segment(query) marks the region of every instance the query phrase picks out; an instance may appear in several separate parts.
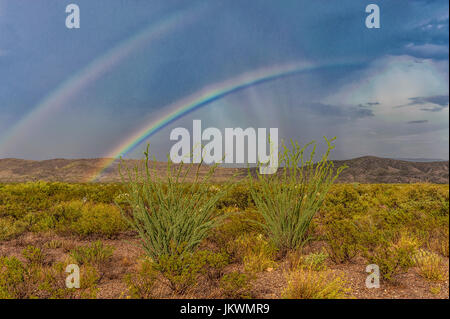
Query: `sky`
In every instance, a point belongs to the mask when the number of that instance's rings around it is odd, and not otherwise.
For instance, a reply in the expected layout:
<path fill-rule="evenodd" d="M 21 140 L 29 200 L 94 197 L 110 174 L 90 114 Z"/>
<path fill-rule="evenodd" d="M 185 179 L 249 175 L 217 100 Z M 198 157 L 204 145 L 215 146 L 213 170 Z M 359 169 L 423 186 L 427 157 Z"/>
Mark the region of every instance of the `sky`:
<path fill-rule="evenodd" d="M 449 9 L 447 0 L 339 0 L 282 0 L 210 0 L 206 1 L 160 0 L 36 0 L 30 1 L 0 0 L 0 158 L 19 158 L 39 160 L 55 158 L 90 158 L 111 156 L 118 147 L 133 137 L 140 130 L 165 117 L 174 105 L 181 105 L 188 97 L 214 93 L 211 89 L 263 70 L 275 70 L 287 65 L 306 65 L 305 70 L 230 93 L 170 123 L 124 155 L 131 158 L 140 158 L 147 143 L 158 159 L 164 159 L 175 142 L 170 140 L 170 131 L 177 127 L 192 129 L 192 121 L 200 118 L 203 127 L 279 128 L 279 139 L 295 139 L 302 145 L 314 139 L 322 144 L 324 136 L 337 138 L 332 159 L 346 159 L 368 155 L 395 158 L 449 159 Z M 368 29 L 365 24 L 367 4 L 376 3 L 380 9 L 380 28 Z M 80 29 L 66 28 L 66 5 L 76 3 L 80 9 Z"/>

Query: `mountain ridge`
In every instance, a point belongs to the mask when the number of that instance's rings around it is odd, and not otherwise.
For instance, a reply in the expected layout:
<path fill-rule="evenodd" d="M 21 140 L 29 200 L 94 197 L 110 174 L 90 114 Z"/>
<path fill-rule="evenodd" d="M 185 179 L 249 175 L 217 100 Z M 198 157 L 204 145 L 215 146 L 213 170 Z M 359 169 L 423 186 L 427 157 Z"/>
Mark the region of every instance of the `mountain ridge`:
<path fill-rule="evenodd" d="M 121 178 L 117 168 L 118 164 L 117 160 L 108 168 L 100 172 L 105 163 L 112 159 L 104 158 L 78 159 L 68 159 L 60 158 L 38 161 L 13 158 L 0 159 L 0 182 L 5 183 L 11 182 L 46 181 L 75 182 L 86 182 L 90 181 L 103 182 L 120 182 Z M 337 182 L 348 183 L 414 183 L 425 182 L 443 184 L 449 184 L 449 160 L 416 162 L 412 161 L 377 157 L 368 155 L 346 160 L 334 160 L 336 168 L 343 165 L 348 165 L 339 178 Z M 227 168 L 219 167 L 214 176 L 215 181 L 222 181 L 230 178 L 235 174 L 239 177 L 246 176 L 247 168 Z M 159 173 L 164 172 L 167 166 L 166 162 L 156 162 L 155 166 Z M 141 161 L 130 159 L 125 161 L 127 166 L 134 166 Z M 206 167 L 202 171 L 202 175 L 207 171 Z"/>

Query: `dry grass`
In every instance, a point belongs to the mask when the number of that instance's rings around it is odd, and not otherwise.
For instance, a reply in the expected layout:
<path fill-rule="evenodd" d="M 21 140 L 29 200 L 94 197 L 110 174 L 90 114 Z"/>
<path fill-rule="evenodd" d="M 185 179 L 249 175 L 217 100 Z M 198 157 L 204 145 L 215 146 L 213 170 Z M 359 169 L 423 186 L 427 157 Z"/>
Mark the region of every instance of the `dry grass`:
<path fill-rule="evenodd" d="M 317 272 L 310 268 L 301 267 L 301 268 L 288 274 L 288 285 L 282 295 L 283 298 L 292 299 L 344 299 L 349 297 L 350 289 L 346 287 L 347 285 L 346 281 L 341 277 L 329 271 L 321 271 Z"/>
<path fill-rule="evenodd" d="M 421 249 L 416 253 L 415 258 L 415 263 L 419 270 L 420 275 L 427 279 L 437 281 L 445 279 L 445 273 L 443 269 L 444 265 L 442 260 L 440 256 L 435 253 Z"/>

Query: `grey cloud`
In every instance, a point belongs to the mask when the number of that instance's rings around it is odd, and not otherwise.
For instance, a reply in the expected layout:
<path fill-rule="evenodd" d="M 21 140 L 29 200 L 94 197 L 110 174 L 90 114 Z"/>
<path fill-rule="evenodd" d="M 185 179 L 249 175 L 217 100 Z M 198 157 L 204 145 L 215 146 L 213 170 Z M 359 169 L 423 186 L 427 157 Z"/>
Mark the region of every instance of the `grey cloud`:
<path fill-rule="evenodd" d="M 371 117 L 375 116 L 372 110 L 368 109 L 360 108 L 354 106 L 346 107 L 333 105 L 314 102 L 312 103 L 306 104 L 307 108 L 316 113 L 323 115 L 342 118 L 358 119 L 361 118 Z"/>
<path fill-rule="evenodd" d="M 426 123 L 429 121 L 427 120 L 415 120 L 407 122 L 407 124 L 421 124 Z"/>
<path fill-rule="evenodd" d="M 378 102 L 368 102 L 364 104 L 358 104 L 358 107 L 362 108 L 376 106 L 376 105 L 380 105 L 380 103 Z"/>
<path fill-rule="evenodd" d="M 399 108 L 411 106 L 423 106 L 426 104 L 433 104 L 437 106 L 431 107 L 422 107 L 421 110 L 423 111 L 432 112 L 436 112 L 440 111 L 445 108 L 448 107 L 449 100 L 449 96 L 447 95 L 434 95 L 436 96 L 420 97 L 412 97 L 408 99 L 412 102 L 406 104 L 397 106 L 394 108 Z"/>
<path fill-rule="evenodd" d="M 422 111 L 429 112 L 438 112 L 442 110 L 442 109 L 446 107 L 434 107 L 432 108 L 423 108 L 419 109 Z"/>
<path fill-rule="evenodd" d="M 435 95 L 437 96 L 421 97 L 415 97 L 409 98 L 409 100 L 413 101 L 407 105 L 419 105 L 429 103 L 438 105 L 442 107 L 447 107 L 449 102 L 449 96 L 447 95 Z"/>

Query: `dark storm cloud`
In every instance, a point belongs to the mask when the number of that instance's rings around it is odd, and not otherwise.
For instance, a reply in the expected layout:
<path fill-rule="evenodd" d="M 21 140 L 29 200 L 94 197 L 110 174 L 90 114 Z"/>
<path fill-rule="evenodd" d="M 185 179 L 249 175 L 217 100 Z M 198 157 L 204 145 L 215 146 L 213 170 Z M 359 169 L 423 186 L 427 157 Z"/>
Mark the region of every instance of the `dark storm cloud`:
<path fill-rule="evenodd" d="M 429 121 L 427 120 L 415 120 L 413 121 L 408 121 L 407 124 L 421 124 L 426 123 Z"/>
<path fill-rule="evenodd" d="M 438 112 L 448 107 L 449 100 L 449 96 L 447 95 L 435 95 L 437 96 L 419 97 L 412 97 L 408 99 L 412 102 L 407 104 L 403 105 L 396 106 L 395 108 L 398 108 L 412 106 L 422 106 L 420 110 L 428 112 Z M 427 104 L 432 104 L 436 106 L 430 107 L 422 107 Z"/>
<path fill-rule="evenodd" d="M 360 104 L 357 106 L 363 108 L 375 106 L 377 105 L 380 105 L 380 103 L 378 102 L 368 102 L 364 104 Z"/>
<path fill-rule="evenodd" d="M 329 117 L 343 118 L 352 119 L 356 119 L 369 117 L 373 117 L 374 115 L 373 111 L 369 109 L 366 109 L 353 106 L 347 107 L 314 102 L 305 104 L 306 107 L 315 113 L 318 114 Z"/>
<path fill-rule="evenodd" d="M 165 107 L 192 94 L 255 70 L 299 62 L 310 62 L 318 65 L 349 64 L 343 67 L 322 68 L 275 83 L 268 83 L 264 89 L 272 93 L 274 106 L 284 102 L 294 107 L 303 106 L 311 118 L 310 125 L 300 129 L 295 116 L 287 116 L 285 125 L 292 125 L 292 135 L 302 129 L 302 134 L 318 135 L 335 130 L 349 138 L 348 148 L 360 153 L 374 153 L 421 157 L 426 150 L 412 139 L 407 146 L 403 140 L 405 133 L 424 134 L 433 129 L 433 125 L 442 125 L 441 130 L 448 129 L 448 122 L 423 125 L 405 125 L 415 117 L 403 117 L 386 120 L 381 113 L 374 115 L 386 103 L 382 96 L 391 92 L 381 91 L 379 96 L 360 91 L 356 101 L 332 97 L 351 82 L 372 69 L 373 63 L 389 56 L 402 56 L 418 59 L 412 66 L 423 62 L 424 73 L 428 65 L 438 65 L 443 74 L 447 74 L 448 60 L 448 0 L 405 0 L 377 1 L 381 11 L 381 29 L 368 29 L 365 25 L 365 8 L 371 1 L 342 0 L 338 1 L 287 0 L 281 1 L 266 0 L 250 1 L 233 0 L 199 1 L 171 0 L 127 1 L 126 7 L 123 0 L 75 0 L 81 9 L 81 29 L 68 31 L 64 26 L 66 1 L 43 0 L 37 1 L 0 1 L 0 139 L 22 119 L 27 118 L 44 99 L 73 77 L 96 61 L 103 61 L 104 56 L 149 28 L 157 30 L 176 14 L 180 25 L 146 43 L 142 43 L 124 60 L 111 66 L 96 82 L 61 101 L 60 112 L 51 115 L 33 130 L 27 129 L 11 140 L 9 149 L 0 147 L 0 156 L 38 159 L 73 156 L 84 157 L 99 157 L 140 127 L 166 111 Z M 448 96 L 411 97 L 407 91 L 398 93 L 411 108 L 428 112 L 437 112 L 448 106 Z M 426 137 L 434 149 L 430 156 L 438 157 L 448 156 L 448 147 L 436 142 L 437 133 Z M 193 3 L 207 3 L 205 13 L 184 27 L 185 17 L 191 14 Z M 423 80 L 423 89 L 415 95 L 448 94 L 445 90 L 435 88 L 437 82 Z M 389 138 L 399 137 L 398 141 L 388 145 L 374 135 L 360 133 L 369 132 L 392 132 Z M 268 117 L 267 125 L 252 123 L 256 127 L 269 127 L 279 114 L 248 118 L 258 120 Z M 241 109 L 229 114 L 231 128 L 242 119 Z M 398 79 L 399 88 L 392 86 L 391 90 L 403 90 L 402 81 L 407 80 L 408 74 L 402 74 Z M 167 144 L 165 133 L 154 137 L 162 145 Z M 348 123 L 353 119 L 359 119 L 360 131 Z M 324 103 L 298 103 L 298 101 L 329 101 Z M 255 98 L 264 90 L 255 88 Z M 407 153 L 399 153 L 402 147 L 408 147 Z M 332 126 L 334 122 L 345 123 L 341 126 Z M 403 63 L 401 58 L 391 66 Z M 355 80 L 362 82 L 368 80 L 362 77 Z M 448 77 L 441 80 L 448 84 Z"/>
<path fill-rule="evenodd" d="M 438 112 L 442 111 L 442 109 L 446 108 L 444 107 L 433 107 L 431 108 L 420 108 L 421 111 L 430 112 Z"/>
<path fill-rule="evenodd" d="M 413 97 L 408 99 L 412 101 L 412 102 L 407 105 L 420 105 L 428 103 L 435 104 L 441 107 L 447 107 L 449 102 L 449 96 L 447 95 L 435 95 L 437 96 L 419 97 Z"/>

